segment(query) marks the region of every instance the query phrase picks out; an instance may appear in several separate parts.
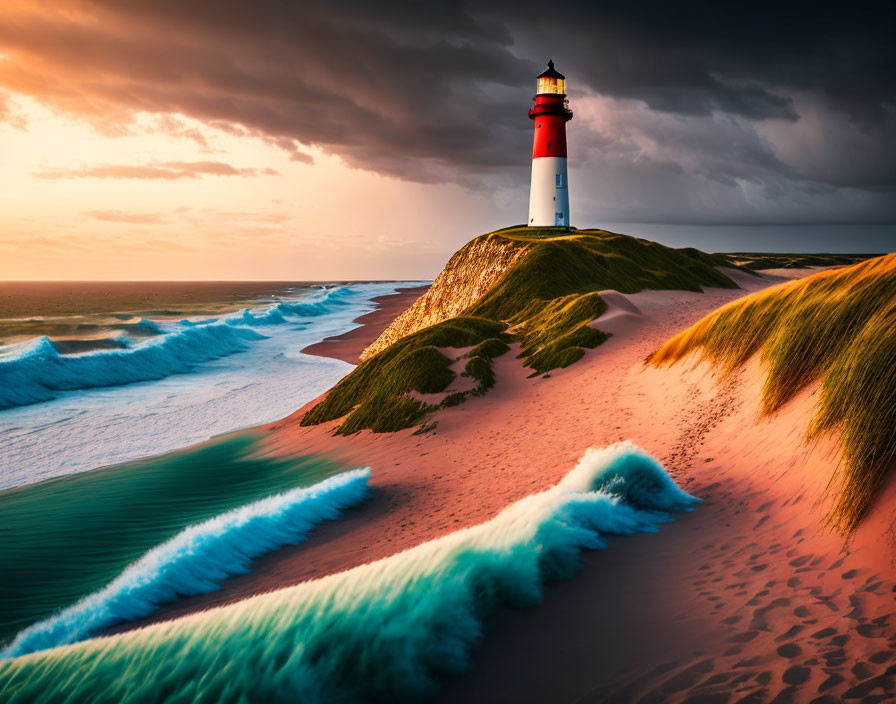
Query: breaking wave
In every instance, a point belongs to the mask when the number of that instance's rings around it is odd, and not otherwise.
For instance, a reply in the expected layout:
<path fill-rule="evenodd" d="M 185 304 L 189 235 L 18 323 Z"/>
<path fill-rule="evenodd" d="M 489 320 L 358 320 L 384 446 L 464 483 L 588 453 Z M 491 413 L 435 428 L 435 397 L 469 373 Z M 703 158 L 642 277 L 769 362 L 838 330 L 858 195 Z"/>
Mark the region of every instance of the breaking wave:
<path fill-rule="evenodd" d="M 66 347 L 56 345 L 46 336 L 10 347 L 0 353 L 0 410 L 50 400 L 65 391 L 103 387 L 160 379 L 174 374 L 192 371 L 198 364 L 246 350 L 250 342 L 266 338 L 250 328 L 294 322 L 288 319 L 324 315 L 348 304 L 357 293 L 348 287 L 333 287 L 296 301 L 281 301 L 264 308 L 242 310 L 223 317 L 195 322 L 187 320 L 170 323 L 141 319 L 132 324 L 132 336 L 124 335 L 117 339 L 120 345 L 111 349 L 97 349 L 80 354 L 64 354 Z"/>
<path fill-rule="evenodd" d="M 103 387 L 156 379 L 191 370 L 203 362 L 244 350 L 250 341 L 264 339 L 262 335 L 250 329 L 235 327 L 220 321 L 202 326 L 179 326 L 170 332 L 148 339 L 128 348 L 96 351 L 78 355 L 64 355 L 59 353 L 49 338 L 40 337 L 25 344 L 16 353 L 0 359 L 0 409 L 45 401 L 56 397 L 60 391 Z"/>
<path fill-rule="evenodd" d="M 56 614 L 25 629 L 0 654 L 1 658 L 10 658 L 75 642 L 114 624 L 147 616 L 162 604 L 184 596 L 206 593 L 216 590 L 223 579 L 231 575 L 246 572 L 253 558 L 288 544 L 296 544 L 305 540 L 310 529 L 322 521 L 335 518 L 341 510 L 359 503 L 366 497 L 370 468 L 362 468 L 341 473 L 307 488 L 291 490 L 259 500 L 184 529 L 134 562 L 106 587 Z"/>
<path fill-rule="evenodd" d="M 420 696 L 434 690 L 434 677 L 466 668 L 470 646 L 480 637 L 484 618 L 497 606 L 530 607 L 540 602 L 544 580 L 570 577 L 578 567 L 580 550 L 605 547 L 602 536 L 654 531 L 676 511 L 690 510 L 698 500 L 679 489 L 653 458 L 638 448 L 626 442 L 603 450 L 590 449 L 562 481 L 549 490 L 517 501 L 488 522 L 443 537 L 379 561 L 282 590 L 115 637 L 95 640 L 0 663 L 0 697 L 13 702 L 41 696 L 50 701 L 87 699 L 99 692 L 110 701 L 150 700 L 161 692 L 171 699 L 198 701 L 334 702 L 401 699 Z"/>
<path fill-rule="evenodd" d="M 355 292 L 347 287 L 325 289 L 322 293 L 297 301 L 284 300 L 261 309 L 243 309 L 223 318 L 230 324 L 255 326 L 260 325 L 274 325 L 290 322 L 286 317 L 316 317 L 330 313 L 336 308 L 350 302 L 355 296 Z"/>

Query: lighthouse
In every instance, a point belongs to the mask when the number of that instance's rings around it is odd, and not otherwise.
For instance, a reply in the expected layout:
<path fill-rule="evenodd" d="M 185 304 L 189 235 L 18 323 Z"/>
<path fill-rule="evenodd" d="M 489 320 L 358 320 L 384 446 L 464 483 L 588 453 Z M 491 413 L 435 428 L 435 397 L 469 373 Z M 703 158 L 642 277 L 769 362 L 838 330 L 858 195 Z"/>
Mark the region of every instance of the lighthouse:
<path fill-rule="evenodd" d="M 565 76 L 555 69 L 553 61 L 549 61 L 547 70 L 537 77 L 537 93 L 528 115 L 534 122 L 534 133 L 528 226 L 570 226 L 567 163 L 566 122 L 572 119 L 573 114 L 569 107 L 565 92 Z"/>

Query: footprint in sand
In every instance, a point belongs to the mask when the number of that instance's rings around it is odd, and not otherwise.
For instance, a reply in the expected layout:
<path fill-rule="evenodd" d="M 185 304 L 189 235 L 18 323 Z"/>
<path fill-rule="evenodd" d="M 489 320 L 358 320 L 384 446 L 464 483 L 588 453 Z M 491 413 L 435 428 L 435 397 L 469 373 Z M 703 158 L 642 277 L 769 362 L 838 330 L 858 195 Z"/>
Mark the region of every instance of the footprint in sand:
<path fill-rule="evenodd" d="M 819 685 L 818 690 L 819 693 L 823 692 L 839 684 L 844 681 L 844 677 L 836 673 L 832 673 Z"/>
<path fill-rule="evenodd" d="M 880 638 L 883 634 L 881 628 L 875 624 L 869 623 L 864 623 L 856 626 L 856 632 L 860 635 L 866 638 Z"/>
<path fill-rule="evenodd" d="M 823 639 L 836 634 L 836 629 L 828 627 L 811 634 L 812 639 Z"/>
<path fill-rule="evenodd" d="M 777 648 L 777 652 L 779 656 L 791 659 L 801 656 L 802 650 L 796 643 L 791 642 L 782 645 Z"/>
<path fill-rule="evenodd" d="M 804 630 L 804 626 L 800 625 L 794 625 L 784 633 L 775 638 L 775 642 L 787 641 L 793 639 L 797 635 L 803 630 Z"/>
<path fill-rule="evenodd" d="M 796 665 L 789 668 L 782 674 L 782 680 L 785 684 L 792 685 L 799 685 L 805 683 L 809 678 L 811 674 L 810 668 Z"/>
<path fill-rule="evenodd" d="M 790 561 L 788 564 L 792 567 L 798 568 L 801 567 L 811 560 L 812 555 L 804 555 Z"/>
<path fill-rule="evenodd" d="M 745 643 L 750 641 L 757 637 L 760 631 L 752 630 L 751 631 L 747 631 L 736 634 L 728 639 L 729 642 L 740 643 Z"/>
<path fill-rule="evenodd" d="M 829 668 L 837 668 L 846 662 L 845 651 L 841 648 L 836 650 L 822 653 L 822 657 L 826 660 L 826 666 Z"/>
<path fill-rule="evenodd" d="M 856 679 L 864 680 L 872 676 L 873 673 L 868 664 L 860 661 L 854 664 L 850 671 L 854 675 Z"/>

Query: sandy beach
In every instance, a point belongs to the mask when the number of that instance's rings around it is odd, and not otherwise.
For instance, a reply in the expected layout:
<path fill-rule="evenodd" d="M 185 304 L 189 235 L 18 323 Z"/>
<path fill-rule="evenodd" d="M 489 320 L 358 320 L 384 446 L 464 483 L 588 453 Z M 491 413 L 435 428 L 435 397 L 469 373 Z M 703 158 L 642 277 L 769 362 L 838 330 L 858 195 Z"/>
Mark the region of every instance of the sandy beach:
<path fill-rule="evenodd" d="M 556 482 L 587 448 L 629 438 L 661 460 L 678 484 L 704 502 L 694 513 L 681 516 L 656 534 L 614 539 L 608 549 L 587 554 L 583 572 L 570 581 L 549 585 L 542 607 L 526 612 L 505 611 L 493 619 L 475 652 L 473 671 L 446 684 L 439 701 L 705 701 L 835 701 L 893 690 L 891 627 L 894 581 L 891 512 L 875 511 L 848 542 L 823 528 L 828 502 L 827 484 L 836 467 L 836 437 L 808 447 L 803 443 L 815 391 L 805 392 L 770 419 L 759 420 L 757 401 L 763 378 L 758 362 L 722 381 L 707 365 L 681 364 L 666 370 L 643 366 L 643 360 L 663 342 L 721 304 L 811 270 L 779 270 L 756 277 L 726 270 L 743 288 L 700 292 L 649 291 L 631 295 L 604 292 L 610 308 L 594 325 L 614 335 L 574 366 L 532 379 L 511 352 L 495 360 L 498 384 L 489 394 L 436 414 L 434 430 L 333 437 L 333 423 L 304 429 L 297 424 L 305 408 L 266 428 L 270 453 L 322 453 L 372 468 L 373 499 L 316 530 L 309 542 L 261 557 L 248 574 L 230 579 L 214 594 L 181 600 L 144 621 L 117 630 L 171 618 L 351 568 L 488 519 L 510 503 Z M 369 328 L 339 342 L 341 354 L 354 358 L 387 317 L 385 307 L 370 316 Z"/>
<path fill-rule="evenodd" d="M 344 334 L 326 338 L 320 342 L 304 347 L 302 353 L 338 359 L 353 364 L 358 364 L 360 354 L 386 327 L 398 314 L 404 310 L 426 290 L 427 285 L 400 290 L 396 293 L 377 297 L 371 300 L 378 308 L 354 320 L 360 326 Z"/>

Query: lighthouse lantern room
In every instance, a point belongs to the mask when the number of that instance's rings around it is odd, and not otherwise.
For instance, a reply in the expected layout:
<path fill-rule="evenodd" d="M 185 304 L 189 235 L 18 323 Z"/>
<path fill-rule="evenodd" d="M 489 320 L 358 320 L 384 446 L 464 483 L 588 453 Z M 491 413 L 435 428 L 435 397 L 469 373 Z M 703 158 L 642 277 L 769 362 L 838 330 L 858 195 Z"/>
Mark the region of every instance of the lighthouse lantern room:
<path fill-rule="evenodd" d="M 547 70 L 537 77 L 537 93 L 528 115 L 534 122 L 534 136 L 528 226 L 570 226 L 567 164 L 567 151 L 565 125 L 573 117 L 565 92 L 565 76 L 555 69 L 553 61 L 549 61 Z"/>

